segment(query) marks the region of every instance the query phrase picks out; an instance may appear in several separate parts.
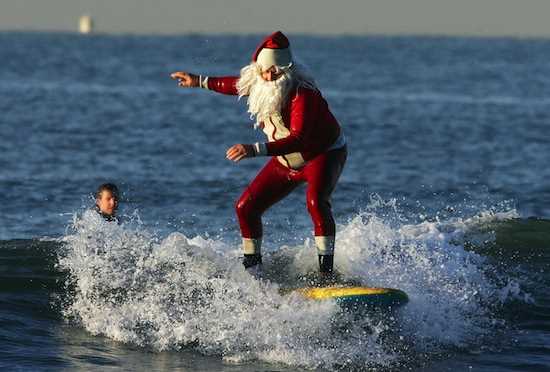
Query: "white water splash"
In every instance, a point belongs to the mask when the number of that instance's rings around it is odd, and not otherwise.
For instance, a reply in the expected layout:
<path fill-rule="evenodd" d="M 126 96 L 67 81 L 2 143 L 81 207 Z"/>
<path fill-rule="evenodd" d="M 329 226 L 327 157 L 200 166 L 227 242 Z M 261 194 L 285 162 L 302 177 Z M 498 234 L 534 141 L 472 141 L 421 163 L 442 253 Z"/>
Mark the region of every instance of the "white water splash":
<path fill-rule="evenodd" d="M 344 277 L 359 279 L 366 285 L 399 288 L 408 293 L 411 302 L 394 313 L 360 315 L 343 312 L 335 303 L 307 301 L 296 295 L 281 295 L 279 284 L 289 279 L 276 277 L 282 273 L 270 264 L 282 257 L 287 264 L 285 275 L 292 277 L 305 274 L 316 269 L 316 252 L 310 240 L 298 247 L 284 247 L 265 258 L 265 266 L 271 280 L 256 281 L 241 267 L 239 248 L 221 241 L 198 237 L 191 239 L 180 233 L 174 233 L 163 239 L 154 238 L 139 228 L 107 223 L 92 212 L 75 221 L 74 233 L 66 236 L 67 250 L 59 260 L 59 268 L 70 272 L 76 291 L 71 303 L 65 310 L 65 316 L 77 319 L 91 333 L 160 350 L 194 347 L 202 353 L 220 355 L 228 362 L 241 362 L 259 359 L 267 362 L 312 368 L 360 367 L 397 363 L 412 352 L 428 352 L 442 346 L 463 347 L 491 333 L 499 322 L 491 313 L 491 307 L 521 292 L 520 284 L 510 279 L 504 289 L 490 280 L 491 266 L 484 257 L 464 249 L 461 242 L 469 225 L 488 220 L 509 217 L 490 214 L 470 219 L 412 225 L 390 223 L 370 213 L 360 215 L 339 229 L 335 267 Z"/>

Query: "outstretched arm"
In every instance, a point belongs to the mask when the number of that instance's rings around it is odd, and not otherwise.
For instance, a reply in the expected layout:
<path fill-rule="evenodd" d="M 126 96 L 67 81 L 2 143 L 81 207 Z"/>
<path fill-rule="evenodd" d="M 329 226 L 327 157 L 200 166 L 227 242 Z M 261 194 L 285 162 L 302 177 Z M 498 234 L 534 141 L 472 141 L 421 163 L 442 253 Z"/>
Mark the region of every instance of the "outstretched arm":
<path fill-rule="evenodd" d="M 237 95 L 238 91 L 236 85 L 239 78 L 234 76 L 220 77 L 211 77 L 193 74 L 182 71 L 171 73 L 171 78 L 178 81 L 178 86 L 185 87 L 200 87 L 206 89 L 215 91 L 219 93 L 230 95 Z"/>

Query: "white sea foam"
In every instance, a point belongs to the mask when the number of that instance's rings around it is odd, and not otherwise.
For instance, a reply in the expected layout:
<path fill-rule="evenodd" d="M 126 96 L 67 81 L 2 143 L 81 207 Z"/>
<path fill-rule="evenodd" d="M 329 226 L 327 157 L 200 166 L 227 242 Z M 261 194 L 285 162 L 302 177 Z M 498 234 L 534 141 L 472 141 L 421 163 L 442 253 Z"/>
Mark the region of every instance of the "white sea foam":
<path fill-rule="evenodd" d="M 279 284 L 316 269 L 315 250 L 311 241 L 296 247 L 284 247 L 264 259 L 269 280 L 254 280 L 240 265 L 238 247 L 222 241 L 196 237 L 192 239 L 176 232 L 163 239 L 152 237 L 138 224 L 134 227 L 105 222 L 93 212 L 75 220 L 74 232 L 65 237 L 67 251 L 59 258 L 59 268 L 69 272 L 76 290 L 74 297 L 65 310 L 65 316 L 77 319 L 91 333 L 160 350 L 192 347 L 203 353 L 220 355 L 228 362 L 242 362 L 256 359 L 295 366 L 332 368 L 342 366 L 390 365 L 413 353 L 430 351 L 442 347 L 464 347 L 492 333 L 500 322 L 492 313 L 493 306 L 522 295 L 521 284 L 513 278 L 499 278 L 499 285 L 491 278 L 496 274 L 487 258 L 464 249 L 462 242 L 470 224 L 512 216 L 487 214 L 465 220 L 458 219 L 445 222 L 428 222 L 412 225 L 381 219 L 374 211 L 359 215 L 339 229 L 335 267 L 344 277 L 358 279 L 367 285 L 400 288 L 409 294 L 410 301 L 406 306 L 386 316 L 374 313 L 360 315 L 343 312 L 335 303 L 307 301 L 296 295 L 281 295 Z M 271 263 L 286 261 L 284 274 Z"/>

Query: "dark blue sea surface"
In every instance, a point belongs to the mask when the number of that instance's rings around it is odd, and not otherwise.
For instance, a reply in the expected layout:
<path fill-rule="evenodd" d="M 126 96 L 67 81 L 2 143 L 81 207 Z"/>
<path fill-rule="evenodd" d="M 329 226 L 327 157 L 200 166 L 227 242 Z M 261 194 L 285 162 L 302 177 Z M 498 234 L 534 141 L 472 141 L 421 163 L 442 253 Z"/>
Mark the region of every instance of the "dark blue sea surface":
<path fill-rule="evenodd" d="M 246 101 L 202 90 L 178 88 L 168 75 L 180 69 L 207 75 L 236 75 L 248 62 L 262 35 L 120 36 L 0 32 L 0 325 L 0 365 L 10 369 L 98 369 L 239 371 L 311 369 L 532 371 L 550 369 L 550 123 L 550 39 L 418 37 L 319 37 L 290 35 L 293 54 L 310 69 L 348 139 L 349 158 L 332 200 L 337 226 L 336 268 L 343 277 L 360 281 L 365 285 L 397 287 L 409 293 L 410 303 L 392 312 L 349 314 L 331 303 L 316 303 L 280 294 L 280 289 L 315 271 L 315 252 L 311 238 L 312 230 L 302 187 L 264 214 L 266 281 L 256 281 L 239 265 L 239 232 L 233 209 L 235 200 L 267 159 L 247 159 L 235 165 L 224 158 L 226 149 L 236 143 L 249 143 L 264 140 L 246 113 Z M 98 184 L 109 181 L 120 185 L 122 225 L 104 223 L 85 211 L 93 205 L 93 193 Z"/>

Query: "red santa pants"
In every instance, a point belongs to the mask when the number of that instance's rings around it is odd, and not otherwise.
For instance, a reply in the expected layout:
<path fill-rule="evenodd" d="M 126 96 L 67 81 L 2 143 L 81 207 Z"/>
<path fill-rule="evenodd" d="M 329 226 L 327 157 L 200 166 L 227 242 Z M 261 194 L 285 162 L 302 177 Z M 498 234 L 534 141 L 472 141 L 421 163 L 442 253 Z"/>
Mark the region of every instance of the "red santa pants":
<path fill-rule="evenodd" d="M 330 197 L 333 190 L 343 169 L 347 155 L 347 150 L 345 145 L 344 147 L 326 152 L 319 155 L 307 162 L 304 167 L 299 170 L 293 170 L 282 165 L 275 156 L 267 163 L 243 193 L 236 204 L 236 210 L 243 238 L 252 239 L 258 239 L 262 237 L 262 227 L 261 216 L 268 208 L 285 197 L 301 183 L 306 182 L 307 186 L 306 195 L 308 211 L 313 221 L 315 236 L 335 236 L 335 224 L 331 211 Z"/>

